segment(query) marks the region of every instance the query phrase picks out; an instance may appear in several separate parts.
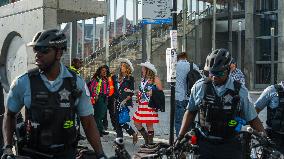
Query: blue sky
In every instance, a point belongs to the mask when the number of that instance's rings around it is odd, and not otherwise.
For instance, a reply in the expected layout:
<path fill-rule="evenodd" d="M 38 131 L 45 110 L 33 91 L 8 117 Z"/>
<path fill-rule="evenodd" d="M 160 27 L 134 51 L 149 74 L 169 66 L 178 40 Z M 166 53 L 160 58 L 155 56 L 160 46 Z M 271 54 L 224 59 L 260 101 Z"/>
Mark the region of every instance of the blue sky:
<path fill-rule="evenodd" d="M 133 0 L 127 0 L 127 11 L 126 15 L 129 20 L 133 20 Z M 116 0 L 118 1 L 117 12 L 117 18 L 118 18 L 124 14 L 124 0 Z M 113 21 L 114 11 L 114 0 L 110 0 L 111 4 L 111 21 Z M 140 20 L 142 16 L 142 6 L 143 5 L 139 4 L 138 9 L 138 16 Z M 178 5 L 178 10 L 181 10 L 182 8 L 182 0 L 177 0 Z M 99 17 L 98 16 L 97 21 L 98 24 L 103 23 L 103 17 Z M 193 2 L 193 11 L 195 10 L 196 2 L 196 0 L 192 0 Z M 203 7 L 203 6 L 202 2 L 199 3 L 201 11 Z M 86 23 L 92 23 L 92 20 L 86 20 Z M 138 0 L 141 1 L 143 0 Z"/>

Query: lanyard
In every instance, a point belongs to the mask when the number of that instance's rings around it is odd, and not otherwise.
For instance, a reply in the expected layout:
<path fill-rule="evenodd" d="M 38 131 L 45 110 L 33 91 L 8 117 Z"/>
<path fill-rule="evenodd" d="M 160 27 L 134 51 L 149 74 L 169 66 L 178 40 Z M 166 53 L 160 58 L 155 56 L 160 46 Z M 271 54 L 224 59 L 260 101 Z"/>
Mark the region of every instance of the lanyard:
<path fill-rule="evenodd" d="M 125 78 L 124 76 L 120 82 L 119 83 L 119 78 L 117 79 L 118 83 L 117 81 L 118 88 L 118 90 L 123 83 Z"/>
<path fill-rule="evenodd" d="M 147 86 L 148 80 L 144 82 L 142 82 L 146 79 L 142 79 L 141 84 L 141 89 L 144 93 L 145 89 L 146 84 Z"/>

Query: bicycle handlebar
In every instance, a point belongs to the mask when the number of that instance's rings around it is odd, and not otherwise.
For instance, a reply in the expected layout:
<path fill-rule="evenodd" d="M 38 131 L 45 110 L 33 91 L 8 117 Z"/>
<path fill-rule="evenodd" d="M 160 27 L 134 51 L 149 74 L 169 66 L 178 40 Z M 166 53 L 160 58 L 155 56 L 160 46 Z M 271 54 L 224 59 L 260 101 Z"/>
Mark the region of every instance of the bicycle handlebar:
<path fill-rule="evenodd" d="M 267 137 L 264 133 L 255 131 L 253 128 L 249 127 L 248 127 L 246 131 L 241 131 L 240 134 L 248 133 L 248 134 L 252 135 L 252 136 L 255 140 L 259 142 L 260 143 L 253 146 L 251 148 L 262 147 L 264 151 L 268 152 L 270 157 L 273 159 L 278 159 L 282 157 L 280 156 L 284 157 L 284 155 L 280 152 L 276 150 L 276 145 L 271 139 Z"/>

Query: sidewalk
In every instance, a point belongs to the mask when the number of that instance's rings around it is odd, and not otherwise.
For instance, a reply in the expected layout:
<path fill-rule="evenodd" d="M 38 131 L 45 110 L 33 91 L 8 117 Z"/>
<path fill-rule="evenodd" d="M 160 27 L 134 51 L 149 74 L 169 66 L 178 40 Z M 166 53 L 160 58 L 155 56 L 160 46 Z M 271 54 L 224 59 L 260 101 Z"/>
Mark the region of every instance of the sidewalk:
<path fill-rule="evenodd" d="M 159 112 L 159 115 L 160 123 L 154 125 L 155 133 L 154 143 L 155 142 L 163 142 L 168 143 L 169 139 L 170 127 L 170 90 L 165 90 L 166 100 L 166 111 L 164 112 Z M 109 127 L 108 132 L 110 132 L 110 134 L 101 138 L 103 148 L 107 156 L 110 156 L 114 155 L 113 141 L 114 141 L 116 137 L 116 133 L 111 129 L 113 129 L 110 123 L 109 122 Z M 125 146 L 127 150 L 130 154 L 131 156 L 137 152 L 140 146 L 144 141 L 141 135 L 139 133 L 139 140 L 137 144 L 135 145 L 132 144 L 132 137 L 125 133 L 124 134 L 124 138 Z M 251 98 L 253 103 L 256 99 L 257 99 L 261 92 L 262 91 L 250 91 Z M 266 118 L 265 112 L 263 112 L 260 115 L 261 120 Z M 130 115 L 132 115 L 133 114 L 135 110 L 137 105 L 134 105 L 134 108 L 130 110 Z M 87 142 L 87 140 L 80 144 L 82 144 L 90 146 Z M 136 130 L 134 126 L 132 120 L 130 123 L 134 130 Z"/>

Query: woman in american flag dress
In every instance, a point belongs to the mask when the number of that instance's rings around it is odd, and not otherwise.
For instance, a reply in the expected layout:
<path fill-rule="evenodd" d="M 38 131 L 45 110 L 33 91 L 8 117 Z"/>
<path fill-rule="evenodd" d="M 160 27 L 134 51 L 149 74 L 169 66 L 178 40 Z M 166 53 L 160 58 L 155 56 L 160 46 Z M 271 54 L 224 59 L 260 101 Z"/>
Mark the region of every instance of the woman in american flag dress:
<path fill-rule="evenodd" d="M 151 108 L 148 106 L 150 98 L 152 94 L 152 90 L 162 90 L 161 80 L 157 77 L 157 72 L 155 66 L 149 62 L 144 62 L 146 63 L 141 63 L 140 66 L 142 66 L 142 78 L 141 82 L 139 86 L 139 89 L 137 97 L 138 107 L 136 111 L 133 116 L 134 123 L 136 127 L 143 137 L 145 141 L 145 144 L 149 144 L 153 143 L 154 132 L 154 128 L 152 124 L 159 123 L 158 113 L 155 109 Z M 146 124 L 147 130 L 142 126 L 142 124 Z"/>

